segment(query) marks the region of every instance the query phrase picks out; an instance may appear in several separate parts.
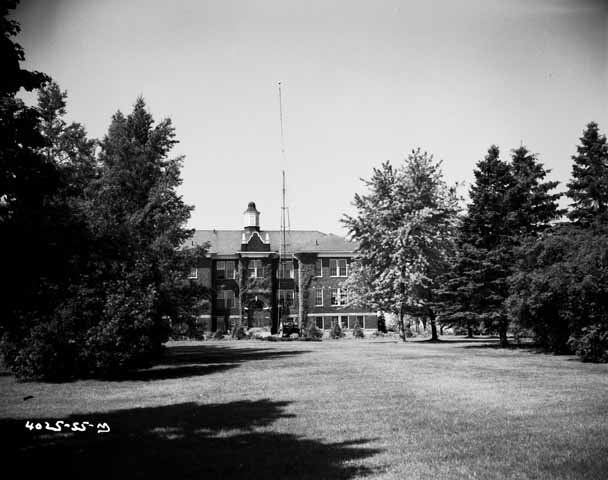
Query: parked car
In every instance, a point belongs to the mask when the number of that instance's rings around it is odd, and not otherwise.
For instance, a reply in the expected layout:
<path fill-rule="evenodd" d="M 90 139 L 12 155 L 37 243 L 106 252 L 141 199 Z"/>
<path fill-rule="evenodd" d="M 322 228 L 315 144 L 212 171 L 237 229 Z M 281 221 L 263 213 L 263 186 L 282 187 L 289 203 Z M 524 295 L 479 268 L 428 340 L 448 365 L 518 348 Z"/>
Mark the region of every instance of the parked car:
<path fill-rule="evenodd" d="M 288 337 L 292 334 L 294 333 L 299 335 L 300 333 L 298 323 L 291 320 L 283 322 L 282 336 L 284 337 Z"/>

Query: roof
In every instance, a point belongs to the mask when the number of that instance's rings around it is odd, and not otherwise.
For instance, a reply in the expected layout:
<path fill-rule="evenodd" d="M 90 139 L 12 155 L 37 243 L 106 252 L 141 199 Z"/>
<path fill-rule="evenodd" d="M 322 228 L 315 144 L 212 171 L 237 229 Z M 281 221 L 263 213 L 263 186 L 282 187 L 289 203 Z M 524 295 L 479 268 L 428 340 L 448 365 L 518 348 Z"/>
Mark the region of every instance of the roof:
<path fill-rule="evenodd" d="M 287 252 L 292 253 L 301 253 L 308 252 L 312 253 L 353 252 L 359 244 L 336 235 L 315 231 L 298 230 L 286 232 Z M 202 245 L 208 241 L 210 245 L 209 253 L 220 254 L 233 254 L 241 250 L 241 245 L 243 230 L 196 230 L 193 236 L 186 243 L 192 245 Z M 278 251 L 281 244 L 281 230 L 264 230 L 260 232 L 260 237 L 265 240 L 267 233 L 269 237 L 271 251 Z"/>

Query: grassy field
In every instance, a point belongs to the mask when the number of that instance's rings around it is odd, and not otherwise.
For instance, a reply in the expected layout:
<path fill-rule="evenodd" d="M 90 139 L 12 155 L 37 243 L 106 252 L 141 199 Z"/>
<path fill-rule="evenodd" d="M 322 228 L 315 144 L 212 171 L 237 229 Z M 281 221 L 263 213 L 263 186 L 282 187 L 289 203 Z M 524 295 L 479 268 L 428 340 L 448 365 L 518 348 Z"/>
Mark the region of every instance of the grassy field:
<path fill-rule="evenodd" d="M 18 382 L 10 375 L 1 376 L 0 421 L 7 459 L 4 464 L 16 462 L 22 474 L 48 475 L 57 470 L 62 478 L 281 478 L 494 479 L 603 479 L 608 478 L 608 365 L 583 364 L 573 357 L 539 354 L 527 349 L 495 349 L 495 340 L 454 339 L 437 344 L 415 341 L 405 344 L 387 339 L 304 342 L 219 341 L 171 343 L 164 361 L 152 369 L 136 372 L 122 382 L 83 381 L 60 384 Z M 24 426 L 26 420 L 107 422 L 110 433 L 29 431 Z"/>

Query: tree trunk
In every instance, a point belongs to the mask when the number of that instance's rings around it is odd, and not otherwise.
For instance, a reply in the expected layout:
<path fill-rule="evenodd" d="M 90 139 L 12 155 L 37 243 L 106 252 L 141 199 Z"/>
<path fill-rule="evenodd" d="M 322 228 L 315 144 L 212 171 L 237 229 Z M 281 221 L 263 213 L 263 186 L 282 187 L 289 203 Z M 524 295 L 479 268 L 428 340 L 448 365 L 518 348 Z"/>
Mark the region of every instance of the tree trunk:
<path fill-rule="evenodd" d="M 431 334 L 431 341 L 438 341 L 437 329 L 435 316 L 434 312 L 430 312 L 429 318 L 430 316 Z"/>
<path fill-rule="evenodd" d="M 499 336 L 500 346 L 503 347 L 508 347 L 509 345 L 507 338 L 507 324 L 503 322 L 499 325 Z"/>
<path fill-rule="evenodd" d="M 441 325 L 440 326 L 440 335 L 444 336 L 443 335 L 443 328 L 444 328 L 443 324 Z"/>
<path fill-rule="evenodd" d="M 467 329 L 468 331 L 467 338 L 473 338 L 473 330 L 471 326 L 468 326 Z"/>
<path fill-rule="evenodd" d="M 405 342 L 407 341 L 407 337 L 404 323 L 404 314 L 403 305 L 401 305 L 399 315 L 399 327 L 402 340 Z"/>

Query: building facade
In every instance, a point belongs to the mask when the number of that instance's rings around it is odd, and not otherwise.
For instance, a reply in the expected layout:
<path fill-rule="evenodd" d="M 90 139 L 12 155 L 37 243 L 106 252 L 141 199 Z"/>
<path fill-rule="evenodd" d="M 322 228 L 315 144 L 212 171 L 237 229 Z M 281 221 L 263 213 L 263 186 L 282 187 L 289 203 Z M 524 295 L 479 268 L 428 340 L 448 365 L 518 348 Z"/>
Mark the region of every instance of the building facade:
<path fill-rule="evenodd" d="M 276 230 L 261 230 L 260 225 L 260 213 L 251 201 L 244 213 L 244 225 L 242 230 L 197 230 L 191 240 L 191 245 L 207 245 L 207 257 L 190 273 L 190 278 L 208 287 L 213 296 L 201 318 L 205 330 L 216 331 L 226 331 L 237 322 L 250 327 L 264 327 L 276 334 L 288 319 L 302 327 L 312 320 L 320 329 L 328 329 L 337 321 L 346 329 L 354 328 L 356 322 L 364 329 L 377 329 L 377 317 L 375 313 L 347 305 L 347 292 L 344 286 L 357 245 L 341 237 L 316 231 L 287 231 L 283 239 L 283 232 Z"/>

